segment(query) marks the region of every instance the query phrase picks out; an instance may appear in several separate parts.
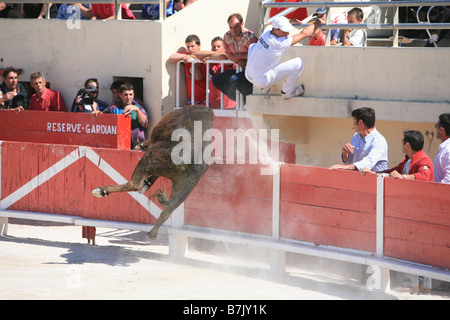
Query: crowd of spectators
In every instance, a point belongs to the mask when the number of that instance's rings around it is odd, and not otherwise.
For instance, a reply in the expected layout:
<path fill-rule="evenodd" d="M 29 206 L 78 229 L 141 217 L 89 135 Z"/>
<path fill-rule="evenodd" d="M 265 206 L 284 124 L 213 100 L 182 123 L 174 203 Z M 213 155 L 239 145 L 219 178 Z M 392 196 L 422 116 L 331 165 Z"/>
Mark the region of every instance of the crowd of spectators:
<path fill-rule="evenodd" d="M 123 114 L 131 118 L 131 147 L 133 148 L 138 144 L 145 140 L 145 130 L 149 124 L 149 119 L 143 103 L 139 99 L 135 98 L 134 91 L 134 87 L 130 84 L 119 80 L 112 82 L 111 89 L 113 99 L 111 103 L 104 102 L 98 98 L 99 88 L 99 83 L 97 79 L 93 78 L 89 78 L 84 82 L 84 87 L 77 92 L 69 112 L 88 113 L 96 116 L 103 113 L 108 114 Z M 60 92 L 49 88 L 44 74 L 40 72 L 35 72 L 30 75 L 30 83 L 31 87 L 34 92 L 30 98 L 23 85 L 18 82 L 20 71 L 13 67 L 8 67 L 3 70 L 2 79 L 4 80 L 0 86 L 0 109 L 9 109 L 18 112 L 24 112 L 25 110 L 42 111 L 54 111 L 67 112 L 66 104 Z"/>
<path fill-rule="evenodd" d="M 101 19 L 106 20 L 115 18 L 115 4 L 67 3 L 59 4 L 57 3 L 49 3 L 50 19 L 68 19 L 73 17 L 83 19 Z M 21 18 L 42 19 L 46 18 L 46 6 L 42 3 L 0 3 L 0 18 Z M 198 0 L 171 0 L 166 2 L 166 15 L 170 16 L 190 5 Z M 140 14 L 143 19 L 155 20 L 159 19 L 159 4 L 142 4 Z M 121 9 L 122 19 L 137 19 L 130 9 L 130 4 L 121 4 Z"/>

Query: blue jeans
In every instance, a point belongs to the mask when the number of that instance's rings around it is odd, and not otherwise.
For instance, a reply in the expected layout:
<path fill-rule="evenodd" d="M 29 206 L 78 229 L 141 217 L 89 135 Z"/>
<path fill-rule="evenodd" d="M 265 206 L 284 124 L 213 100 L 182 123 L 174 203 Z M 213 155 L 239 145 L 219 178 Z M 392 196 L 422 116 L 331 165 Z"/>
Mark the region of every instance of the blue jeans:
<path fill-rule="evenodd" d="M 236 102 L 236 89 L 240 92 L 245 96 L 251 94 L 253 91 L 253 84 L 248 81 L 245 76 L 245 71 L 237 73 L 235 69 L 229 70 L 219 74 L 213 77 L 212 82 L 215 87 L 222 92 L 232 100 Z"/>

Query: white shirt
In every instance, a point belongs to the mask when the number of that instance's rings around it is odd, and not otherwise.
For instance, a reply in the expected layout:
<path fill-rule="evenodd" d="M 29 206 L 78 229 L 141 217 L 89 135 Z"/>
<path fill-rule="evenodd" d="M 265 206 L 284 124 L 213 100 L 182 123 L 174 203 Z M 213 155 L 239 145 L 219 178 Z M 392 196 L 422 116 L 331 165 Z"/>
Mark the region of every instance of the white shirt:
<path fill-rule="evenodd" d="M 374 128 L 371 133 L 364 138 L 358 133 L 353 136 L 351 143 L 354 147 L 354 152 L 350 155 L 348 160 L 346 163 L 355 165 L 356 168 L 360 171 L 364 168 L 368 168 L 373 171 L 377 172 L 381 172 L 388 169 L 387 165 L 388 161 L 388 146 L 384 137 Z"/>
<path fill-rule="evenodd" d="M 359 47 L 364 46 L 365 40 L 365 35 L 363 30 L 359 29 L 357 30 L 356 30 L 349 40 L 350 43 L 354 46 Z"/>
<path fill-rule="evenodd" d="M 274 26 L 270 25 L 266 27 L 258 41 L 249 47 L 248 58 L 245 73 L 246 77 L 250 80 L 260 77 L 262 77 L 269 71 L 275 68 L 279 63 L 282 53 L 292 46 L 292 36 L 282 37 L 278 37 L 270 33 Z"/>
<path fill-rule="evenodd" d="M 450 138 L 440 144 L 438 153 L 435 158 L 434 163 L 434 181 L 442 183 L 450 184 Z"/>

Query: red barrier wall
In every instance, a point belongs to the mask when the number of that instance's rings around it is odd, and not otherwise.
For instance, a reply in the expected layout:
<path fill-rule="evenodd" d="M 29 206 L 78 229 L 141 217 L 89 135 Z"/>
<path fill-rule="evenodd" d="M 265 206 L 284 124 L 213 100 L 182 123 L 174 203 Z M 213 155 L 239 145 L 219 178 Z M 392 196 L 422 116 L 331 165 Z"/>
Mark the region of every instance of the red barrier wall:
<path fill-rule="evenodd" d="M 88 218 L 143 223 L 155 223 L 156 219 L 137 201 L 129 193 L 111 194 L 108 198 L 96 198 L 90 193 L 93 189 L 108 184 L 117 184 L 114 180 L 118 175 L 127 180 L 131 178 L 131 174 L 142 156 L 142 152 L 126 150 L 116 150 L 96 148 L 83 148 L 72 146 L 37 144 L 13 142 L 3 142 L 1 148 L 1 190 L 2 208 L 4 209 L 72 215 Z M 154 186 L 141 197 L 145 207 L 150 207 L 150 197 L 158 189 L 166 189 L 170 195 L 170 181 L 161 177 Z"/>
<path fill-rule="evenodd" d="M 90 114 L 78 113 L 54 112 L 28 111 L 17 113 L 11 110 L 0 110 L 0 140 L 31 142 L 71 145 L 79 145 L 97 147 L 120 149 L 130 149 L 131 145 L 131 120 L 123 115 L 113 115 L 107 114 L 96 117 Z"/>
<path fill-rule="evenodd" d="M 364 177 L 356 172 L 342 171 L 295 165 L 281 165 L 281 190 L 280 229 L 281 237 L 314 243 L 318 245 L 328 245 L 346 248 L 375 252 L 376 238 L 376 175 L 369 175 Z"/>
<path fill-rule="evenodd" d="M 136 151 L 12 142 L 4 141 L 1 146 L 1 204 L 3 209 L 43 212 L 72 215 L 88 218 L 143 223 L 155 223 L 161 209 L 151 195 L 161 188 L 170 194 L 170 181 L 162 178 L 143 195 L 136 193 L 116 193 L 100 200 L 91 195 L 91 191 L 101 185 L 122 183 L 129 179 L 143 152 Z M 283 164 L 280 173 L 280 237 L 322 245 L 326 245 L 376 253 L 376 175 L 362 176 L 356 172 Z M 428 182 L 394 180 L 386 178 L 385 186 L 385 256 L 450 269 L 450 186 Z M 185 202 L 185 225 L 205 227 L 272 236 L 273 176 L 261 174 L 262 165 L 244 164 L 213 164 Z"/>
<path fill-rule="evenodd" d="M 233 165 L 215 164 L 210 167 L 202 179 L 185 202 L 185 224 L 190 225 L 265 235 L 272 235 L 272 201 L 273 177 L 260 174 L 261 165 L 237 164 Z"/>
<path fill-rule="evenodd" d="M 446 268 L 450 268 L 450 185 L 416 181 L 409 181 L 385 179 L 385 256 L 421 263 Z"/>

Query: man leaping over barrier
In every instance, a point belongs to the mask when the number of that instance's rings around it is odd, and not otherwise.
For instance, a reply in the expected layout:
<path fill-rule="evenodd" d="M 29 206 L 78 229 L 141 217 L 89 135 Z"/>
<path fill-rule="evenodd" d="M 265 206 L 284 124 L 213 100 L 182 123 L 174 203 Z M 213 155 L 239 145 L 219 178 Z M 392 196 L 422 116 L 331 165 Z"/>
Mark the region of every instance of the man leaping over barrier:
<path fill-rule="evenodd" d="M 282 63 L 279 63 L 282 54 L 289 48 L 304 39 L 311 36 L 314 32 L 325 21 L 317 20 L 299 33 L 290 37 L 289 33 L 295 28 L 286 17 L 281 16 L 274 19 L 272 25 L 268 25 L 263 32 L 257 43 L 253 44 L 249 50 L 247 65 L 245 72 L 246 78 L 253 84 L 258 87 L 262 88 L 262 93 L 268 93 L 272 86 L 283 80 L 282 95 L 283 99 L 289 99 L 295 96 L 301 96 L 304 92 L 304 85 L 296 86 L 298 80 L 303 70 L 303 61 L 298 57 Z"/>

